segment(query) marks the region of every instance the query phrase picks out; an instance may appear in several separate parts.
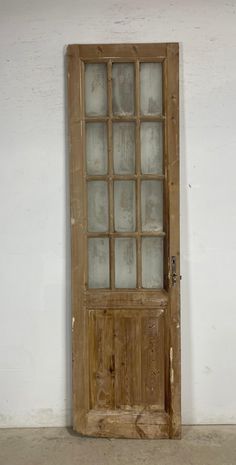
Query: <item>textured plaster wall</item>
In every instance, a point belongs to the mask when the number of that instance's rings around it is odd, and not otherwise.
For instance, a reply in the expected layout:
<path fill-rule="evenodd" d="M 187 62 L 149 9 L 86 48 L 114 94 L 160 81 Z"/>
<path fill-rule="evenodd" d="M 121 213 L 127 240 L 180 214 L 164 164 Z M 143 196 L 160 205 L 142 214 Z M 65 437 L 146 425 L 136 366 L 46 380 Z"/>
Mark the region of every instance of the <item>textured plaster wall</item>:
<path fill-rule="evenodd" d="M 0 313 L 0 426 L 33 426 L 71 424 L 70 321 L 70 255 L 68 211 L 68 175 L 65 121 L 66 117 L 65 94 L 65 45 L 71 43 L 153 42 L 179 41 L 181 49 L 180 73 L 181 79 L 181 211 L 182 303 L 182 397 L 184 423 L 232 423 L 236 421 L 236 377 L 235 364 L 236 342 L 236 297 L 235 274 L 236 252 L 236 184 L 235 180 L 236 164 L 235 96 L 236 92 L 236 2 L 217 0 L 98 0 L 46 0 L 0 0 L 1 17 L 0 22 L 0 119 L 0 192 L 1 206 L 0 239 Z"/>

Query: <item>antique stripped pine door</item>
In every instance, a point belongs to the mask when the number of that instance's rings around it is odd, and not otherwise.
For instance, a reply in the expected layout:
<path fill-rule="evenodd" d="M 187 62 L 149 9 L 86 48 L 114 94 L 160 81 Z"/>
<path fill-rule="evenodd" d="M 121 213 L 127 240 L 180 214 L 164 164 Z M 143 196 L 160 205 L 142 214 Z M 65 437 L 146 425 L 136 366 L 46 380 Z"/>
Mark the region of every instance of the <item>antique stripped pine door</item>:
<path fill-rule="evenodd" d="M 179 287 L 179 176 L 178 111 L 178 44 L 68 45 L 68 88 L 70 153 L 73 311 L 72 320 L 73 344 L 73 428 L 82 434 L 103 437 L 146 438 L 179 438 L 181 434 L 180 399 L 180 326 Z"/>

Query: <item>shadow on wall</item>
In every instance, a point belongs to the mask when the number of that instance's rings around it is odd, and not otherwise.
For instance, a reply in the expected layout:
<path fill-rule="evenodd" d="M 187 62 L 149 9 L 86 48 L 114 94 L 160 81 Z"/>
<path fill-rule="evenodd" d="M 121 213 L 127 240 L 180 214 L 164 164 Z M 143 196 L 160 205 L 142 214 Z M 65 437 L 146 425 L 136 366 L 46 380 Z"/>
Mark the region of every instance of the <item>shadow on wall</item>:
<path fill-rule="evenodd" d="M 189 216 L 187 196 L 187 187 L 189 183 L 187 177 L 188 176 L 187 163 L 185 123 L 185 111 L 184 88 L 184 76 L 183 43 L 180 43 L 180 243 L 181 273 L 182 277 L 181 286 L 181 338 L 182 384 L 182 422 L 187 424 L 191 423 L 194 416 L 194 409 L 193 400 L 194 396 L 193 389 L 193 375 L 192 342 L 191 305 L 190 272 L 191 272 L 189 258 Z"/>

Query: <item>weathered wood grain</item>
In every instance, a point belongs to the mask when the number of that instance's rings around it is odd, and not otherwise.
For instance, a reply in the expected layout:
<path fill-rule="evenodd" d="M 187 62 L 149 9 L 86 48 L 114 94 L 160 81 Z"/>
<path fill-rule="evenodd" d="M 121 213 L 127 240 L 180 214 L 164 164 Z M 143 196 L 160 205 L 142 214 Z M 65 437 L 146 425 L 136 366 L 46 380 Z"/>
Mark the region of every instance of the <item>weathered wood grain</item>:
<path fill-rule="evenodd" d="M 166 412 L 148 411 L 139 408 L 138 410 L 133 409 L 131 410 L 126 410 L 122 409 L 101 411 L 90 411 L 86 418 L 86 432 L 88 435 L 100 437 L 124 438 L 147 439 L 165 439 L 169 437 L 169 416 Z"/>
<path fill-rule="evenodd" d="M 165 346 L 164 345 L 164 311 L 158 318 L 157 315 L 150 317 L 146 311 L 145 316 L 141 316 L 141 340 L 142 348 L 141 352 L 142 356 L 141 360 L 142 374 L 142 391 L 141 402 L 146 406 L 155 406 L 156 410 L 164 411 L 165 403 L 164 357 Z"/>
<path fill-rule="evenodd" d="M 167 54 L 167 46 L 172 44 L 140 44 L 102 44 L 80 45 L 74 44 L 68 46 L 68 54 L 79 55 L 82 60 L 91 60 L 95 62 L 99 60 L 105 60 L 113 58 L 121 59 L 119 60 L 123 62 L 126 58 L 130 61 L 131 57 L 135 60 L 140 59 L 143 61 L 146 59 L 152 59 L 152 61 L 162 61 L 166 58 Z"/>
<path fill-rule="evenodd" d="M 81 64 L 78 54 L 68 54 L 68 93 L 69 125 L 70 172 L 70 187 L 71 233 L 71 268 L 72 290 L 72 324 L 73 378 L 73 423 L 76 430 L 84 430 L 86 421 L 86 416 L 89 406 L 89 378 L 87 368 L 88 364 L 87 315 L 85 311 L 84 301 L 84 295 L 86 280 L 86 273 L 85 254 L 86 240 L 84 230 L 84 224 L 86 224 L 85 208 L 84 198 L 84 158 L 83 153 L 84 149 L 83 124 L 78 117 L 82 111 L 82 96 L 83 92 L 82 83 L 82 73 Z"/>
<path fill-rule="evenodd" d="M 114 355 L 114 349 L 113 345 L 114 341 L 113 337 L 114 329 L 113 331 L 114 320 L 112 315 L 108 316 L 104 312 L 90 312 L 89 319 L 89 350 L 90 372 L 90 393 L 91 397 L 90 406 L 91 409 L 105 409 L 114 407 L 114 369 L 113 365 Z"/>
<path fill-rule="evenodd" d="M 138 308 L 142 309 L 143 307 L 148 308 L 166 308 L 168 304 L 168 295 L 166 291 L 162 290 L 139 290 L 141 291 L 133 290 L 126 290 L 122 291 L 120 290 L 116 290 L 112 293 L 108 290 L 91 290 L 91 289 L 86 292 L 84 296 L 86 300 L 86 308 L 126 308 L 130 309 L 134 308 Z"/>
<path fill-rule="evenodd" d="M 174 287 L 172 284 L 170 275 L 169 288 L 168 286 L 170 315 L 169 326 L 169 356 L 170 360 L 169 377 L 170 389 L 169 394 L 170 416 L 170 436 L 178 439 L 181 435 L 181 370 L 180 347 L 180 276 L 179 221 L 179 49 L 178 44 L 170 44 L 167 48 L 167 136 L 168 158 L 167 170 L 168 174 L 169 210 L 168 214 L 169 232 L 169 248 L 168 257 L 170 261 L 172 256 L 176 256 L 176 263 L 177 281 Z"/>

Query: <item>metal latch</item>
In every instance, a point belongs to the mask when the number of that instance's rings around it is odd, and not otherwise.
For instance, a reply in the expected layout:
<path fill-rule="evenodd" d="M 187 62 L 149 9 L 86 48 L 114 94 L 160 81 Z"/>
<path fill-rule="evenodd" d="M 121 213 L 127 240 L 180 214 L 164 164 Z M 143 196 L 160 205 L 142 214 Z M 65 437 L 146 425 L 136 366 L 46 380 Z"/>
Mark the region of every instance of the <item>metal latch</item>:
<path fill-rule="evenodd" d="M 172 286 L 175 286 L 177 281 L 176 263 L 176 256 L 172 256 L 171 259 L 171 282 Z"/>

